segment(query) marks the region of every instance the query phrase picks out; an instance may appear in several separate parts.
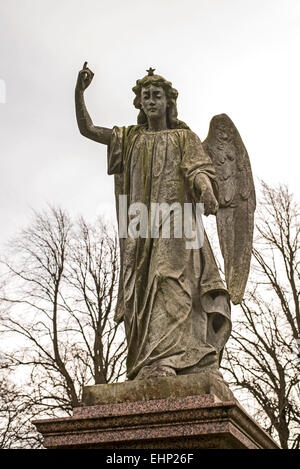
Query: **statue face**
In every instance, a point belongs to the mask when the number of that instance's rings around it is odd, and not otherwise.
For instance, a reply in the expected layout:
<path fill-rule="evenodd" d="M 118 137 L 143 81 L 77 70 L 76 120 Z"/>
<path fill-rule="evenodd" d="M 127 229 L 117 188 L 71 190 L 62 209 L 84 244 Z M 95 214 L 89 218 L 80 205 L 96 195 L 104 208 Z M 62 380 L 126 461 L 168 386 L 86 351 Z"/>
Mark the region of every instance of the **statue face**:
<path fill-rule="evenodd" d="M 167 100 L 164 89 L 161 87 L 150 85 L 146 87 L 143 87 L 141 93 L 141 102 L 142 108 L 145 113 L 148 120 L 159 119 L 163 117 L 166 113 L 167 105 Z"/>

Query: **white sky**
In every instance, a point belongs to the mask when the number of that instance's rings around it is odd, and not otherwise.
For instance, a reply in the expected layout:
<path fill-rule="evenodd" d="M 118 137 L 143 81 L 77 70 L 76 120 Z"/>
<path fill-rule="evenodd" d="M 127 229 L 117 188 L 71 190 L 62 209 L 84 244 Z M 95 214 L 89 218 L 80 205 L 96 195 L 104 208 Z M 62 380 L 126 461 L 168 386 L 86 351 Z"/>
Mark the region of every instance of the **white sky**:
<path fill-rule="evenodd" d="M 86 59 L 96 76 L 86 94 L 87 105 L 95 124 L 106 126 L 135 124 L 137 112 L 132 104 L 133 96 L 131 88 L 150 66 L 170 81 L 179 92 L 179 115 L 204 141 L 212 115 L 225 112 L 233 119 L 249 152 L 255 178 L 264 178 L 268 183 L 287 182 L 299 201 L 300 197 L 299 164 L 300 151 L 298 147 L 300 63 L 300 0 L 185 0 L 115 0 L 111 2 L 100 0 L 0 0 L 0 86 L 6 86 L 6 103 L 0 103 L 0 139 L 1 145 L 0 188 L 1 242 L 14 233 L 16 228 L 25 224 L 31 208 L 39 209 L 49 202 L 67 208 L 71 214 L 82 214 L 89 219 L 100 213 L 114 214 L 113 178 L 106 175 L 106 148 L 81 136 L 77 128 L 74 107 L 74 88 L 78 71 Z"/>

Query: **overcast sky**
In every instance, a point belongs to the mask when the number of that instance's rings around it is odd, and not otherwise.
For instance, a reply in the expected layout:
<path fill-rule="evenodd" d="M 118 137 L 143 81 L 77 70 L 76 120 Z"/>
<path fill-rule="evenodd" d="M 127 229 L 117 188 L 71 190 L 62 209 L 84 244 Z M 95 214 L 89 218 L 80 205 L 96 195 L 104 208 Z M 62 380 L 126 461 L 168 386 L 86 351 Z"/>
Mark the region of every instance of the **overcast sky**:
<path fill-rule="evenodd" d="M 236 125 L 248 150 L 255 179 L 262 178 L 271 183 L 286 182 L 299 201 L 300 197 L 299 166 L 299 150 L 300 18 L 300 0 L 294 0 L 116 0 L 111 2 L 100 0 L 0 0 L 0 128 L 1 154 L 0 181 L 1 241 L 14 234 L 18 226 L 25 225 L 31 208 L 40 209 L 48 202 L 60 205 L 75 215 L 82 214 L 91 220 L 99 213 L 114 214 L 113 178 L 106 173 L 106 148 L 81 136 L 77 128 L 74 107 L 74 88 L 78 71 L 86 59 L 96 76 L 86 94 L 87 106 L 95 124 L 108 127 L 135 124 L 137 112 L 132 104 L 133 96 L 131 89 L 149 66 L 168 79 L 179 92 L 178 105 L 179 115 L 204 141 L 212 115 L 226 112 Z M 7 92 L 3 97 L 4 84 Z"/>

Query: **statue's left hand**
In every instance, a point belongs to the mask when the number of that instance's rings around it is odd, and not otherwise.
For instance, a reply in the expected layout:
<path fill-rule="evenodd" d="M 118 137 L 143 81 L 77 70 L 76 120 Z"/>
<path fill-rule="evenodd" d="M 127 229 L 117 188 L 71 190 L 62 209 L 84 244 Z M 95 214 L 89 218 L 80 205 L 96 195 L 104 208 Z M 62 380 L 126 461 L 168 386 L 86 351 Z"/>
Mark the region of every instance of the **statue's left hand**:
<path fill-rule="evenodd" d="M 214 194 L 213 189 L 211 183 L 209 179 L 206 175 L 202 174 L 198 174 L 195 179 L 195 187 L 196 191 L 200 196 L 200 200 L 204 205 L 204 215 L 208 216 L 209 214 L 216 215 L 219 207 L 218 202 Z"/>
<path fill-rule="evenodd" d="M 209 215 L 216 215 L 217 212 L 219 207 L 218 201 L 214 195 L 213 190 L 210 188 L 206 188 L 202 193 L 200 201 L 204 203 L 204 215 L 208 216 Z"/>

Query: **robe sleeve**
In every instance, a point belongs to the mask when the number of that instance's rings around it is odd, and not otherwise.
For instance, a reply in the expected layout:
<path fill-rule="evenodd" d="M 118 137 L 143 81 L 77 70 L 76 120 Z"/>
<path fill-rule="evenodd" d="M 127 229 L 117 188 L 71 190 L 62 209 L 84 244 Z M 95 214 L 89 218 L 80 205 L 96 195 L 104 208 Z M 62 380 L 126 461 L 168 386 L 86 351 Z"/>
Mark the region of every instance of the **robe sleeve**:
<path fill-rule="evenodd" d="M 199 138 L 193 131 L 188 130 L 183 134 L 182 143 L 182 154 L 181 169 L 183 172 L 186 182 L 191 193 L 196 200 L 199 196 L 195 189 L 195 179 L 198 174 L 202 173 L 209 177 L 216 197 L 218 197 L 218 188 L 216 180 L 216 173 L 212 162 L 209 156 L 205 151 Z"/>
<path fill-rule="evenodd" d="M 124 153 L 124 143 L 125 139 L 126 127 L 120 127 L 114 126 L 112 132 L 111 140 L 108 146 L 107 154 L 108 166 L 108 175 L 115 174 L 119 174 L 123 172 L 124 164 L 123 165 Z"/>

